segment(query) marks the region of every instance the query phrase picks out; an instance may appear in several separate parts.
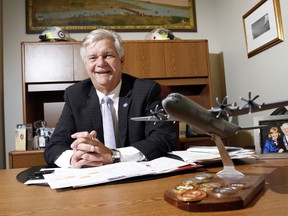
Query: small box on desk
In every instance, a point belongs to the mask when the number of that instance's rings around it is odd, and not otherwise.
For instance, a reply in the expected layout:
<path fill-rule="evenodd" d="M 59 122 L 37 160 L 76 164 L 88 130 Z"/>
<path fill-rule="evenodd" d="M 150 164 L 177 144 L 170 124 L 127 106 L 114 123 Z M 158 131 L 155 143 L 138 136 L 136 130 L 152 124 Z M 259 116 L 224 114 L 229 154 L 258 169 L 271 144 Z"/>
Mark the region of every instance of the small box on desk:
<path fill-rule="evenodd" d="M 32 124 L 17 124 L 15 132 L 15 150 L 18 151 L 29 150 L 33 150 L 33 128 Z"/>
<path fill-rule="evenodd" d="M 15 133 L 15 150 L 17 151 L 21 151 L 26 150 L 26 128 L 21 127 L 17 127 L 19 128 L 16 128 Z"/>

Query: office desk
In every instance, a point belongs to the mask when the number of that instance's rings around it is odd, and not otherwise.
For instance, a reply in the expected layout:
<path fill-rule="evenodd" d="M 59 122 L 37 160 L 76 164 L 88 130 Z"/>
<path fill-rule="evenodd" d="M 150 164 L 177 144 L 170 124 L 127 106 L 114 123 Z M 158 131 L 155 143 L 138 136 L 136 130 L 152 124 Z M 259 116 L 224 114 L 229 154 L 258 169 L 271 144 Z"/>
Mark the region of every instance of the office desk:
<path fill-rule="evenodd" d="M 265 187 L 250 204 L 247 208 L 241 210 L 213 212 L 188 212 L 177 208 L 171 205 L 164 200 L 163 195 L 165 190 L 170 189 L 183 180 L 192 177 L 196 172 L 195 170 L 190 174 L 183 174 L 157 179 L 138 182 L 104 185 L 77 189 L 73 189 L 58 191 L 50 189 L 48 186 L 27 186 L 17 181 L 16 176 L 22 169 L 0 170 L 0 215 L 51 215 L 55 216 L 74 215 L 126 215 L 166 215 L 202 215 L 200 216 L 223 215 L 250 215 L 268 216 L 275 215 L 287 215 L 288 189 L 288 159 L 258 160 L 250 159 L 243 162 L 237 162 L 236 166 L 238 170 L 246 174 L 257 175 L 264 175 L 266 182 Z M 205 172 L 217 173 L 223 167 L 210 167 Z M 205 171 L 198 171 L 197 174 Z"/>

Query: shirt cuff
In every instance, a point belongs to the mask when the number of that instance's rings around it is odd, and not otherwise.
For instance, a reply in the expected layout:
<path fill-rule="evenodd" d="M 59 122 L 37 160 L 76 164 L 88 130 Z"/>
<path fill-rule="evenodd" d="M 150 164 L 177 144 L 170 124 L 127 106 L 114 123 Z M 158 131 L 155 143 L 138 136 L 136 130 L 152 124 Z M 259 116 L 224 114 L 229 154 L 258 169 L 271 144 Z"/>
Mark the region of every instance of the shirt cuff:
<path fill-rule="evenodd" d="M 137 161 L 135 162 L 146 160 L 146 158 L 143 154 L 142 152 L 141 152 L 137 149 L 135 147 L 129 146 L 130 147 L 125 147 L 117 149 L 118 150 L 120 151 L 121 155 L 120 161 L 123 162 L 128 162 Z"/>
<path fill-rule="evenodd" d="M 135 162 L 147 160 L 146 159 L 146 158 L 139 150 L 134 147 L 130 147 L 125 147 L 117 149 L 118 150 L 120 151 L 121 156 L 120 161 L 123 162 L 130 162 L 137 161 Z M 72 167 L 70 163 L 70 160 L 73 155 L 73 150 L 66 150 L 60 155 L 54 163 L 59 167 L 64 168 L 68 168 Z"/>
<path fill-rule="evenodd" d="M 72 157 L 74 152 L 72 151 L 74 150 L 67 150 L 63 152 L 57 159 L 54 163 L 59 167 L 64 168 L 68 168 L 72 167 L 70 163 L 71 157 Z"/>

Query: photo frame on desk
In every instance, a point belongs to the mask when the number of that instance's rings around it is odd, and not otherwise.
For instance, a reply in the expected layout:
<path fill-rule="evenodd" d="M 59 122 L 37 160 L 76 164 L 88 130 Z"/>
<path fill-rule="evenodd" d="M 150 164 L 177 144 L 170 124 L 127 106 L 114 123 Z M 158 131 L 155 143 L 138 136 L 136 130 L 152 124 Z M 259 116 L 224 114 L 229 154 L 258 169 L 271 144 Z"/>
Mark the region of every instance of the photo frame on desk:
<path fill-rule="evenodd" d="M 248 58 L 249 58 L 283 41 L 284 41 L 284 36 L 283 32 L 282 23 L 281 13 L 279 0 L 262 0 L 245 14 L 243 16 L 244 34 L 245 32 L 246 47 Z"/>
<path fill-rule="evenodd" d="M 254 117 L 254 125 L 257 126 L 266 125 L 266 127 L 254 130 L 255 151 L 256 151 L 257 156 L 261 159 L 270 158 L 288 158 L 288 152 L 278 153 L 280 152 L 273 152 L 263 153 L 263 150 L 266 143 L 266 140 L 268 145 L 268 141 L 270 129 L 274 130 L 272 131 L 278 130 L 279 134 L 277 144 L 278 142 L 278 146 L 283 144 L 281 140 L 283 140 L 283 132 L 281 131 L 281 127 L 283 123 L 288 123 L 288 115 L 284 114 L 286 115 L 282 115 L 262 116 Z"/>
<path fill-rule="evenodd" d="M 49 0 L 49 2 L 41 0 L 26 0 L 26 33 L 40 33 L 46 29 L 55 26 L 57 26 L 69 32 L 89 32 L 95 29 L 100 28 L 111 29 L 117 31 L 150 31 L 156 28 L 166 28 L 172 31 L 188 31 L 197 32 L 196 17 L 195 0 L 177 1 L 171 0 L 161 1 L 159 4 L 158 1 L 153 2 L 137 1 L 132 0 L 128 2 L 123 2 L 112 0 L 97 0 L 99 1 L 87 0 L 79 1 L 76 3 L 72 0 Z"/>

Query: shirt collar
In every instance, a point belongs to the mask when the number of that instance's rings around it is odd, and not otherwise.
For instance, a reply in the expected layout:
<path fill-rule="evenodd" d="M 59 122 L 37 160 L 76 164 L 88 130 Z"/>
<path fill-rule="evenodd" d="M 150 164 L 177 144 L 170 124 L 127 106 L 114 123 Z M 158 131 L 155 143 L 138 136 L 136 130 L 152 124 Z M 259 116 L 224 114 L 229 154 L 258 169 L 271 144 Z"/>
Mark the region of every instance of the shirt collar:
<path fill-rule="evenodd" d="M 111 98 L 114 101 L 119 97 L 120 93 L 120 91 L 122 83 L 122 78 L 119 83 L 107 96 Z M 98 96 L 100 103 L 101 104 L 102 99 L 105 95 L 103 93 L 96 89 L 96 92 Z"/>

